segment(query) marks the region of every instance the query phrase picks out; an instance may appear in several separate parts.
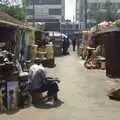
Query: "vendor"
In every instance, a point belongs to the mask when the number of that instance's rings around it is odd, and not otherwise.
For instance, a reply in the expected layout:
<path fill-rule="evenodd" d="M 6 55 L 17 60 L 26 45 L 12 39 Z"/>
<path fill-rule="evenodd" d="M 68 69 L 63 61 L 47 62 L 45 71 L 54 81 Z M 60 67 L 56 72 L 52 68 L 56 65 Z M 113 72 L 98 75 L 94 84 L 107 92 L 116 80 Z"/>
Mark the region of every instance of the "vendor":
<path fill-rule="evenodd" d="M 75 51 L 76 45 L 76 36 L 72 41 L 73 51 Z"/>
<path fill-rule="evenodd" d="M 29 72 L 29 76 L 28 79 L 29 77 L 29 82 L 31 82 L 31 91 L 34 92 L 43 92 L 48 91 L 47 96 L 48 94 L 48 97 L 54 96 L 54 100 L 56 101 L 58 100 L 57 95 L 58 90 L 59 92 L 58 85 L 54 81 L 46 79 L 46 73 L 44 67 L 39 63 L 41 63 L 39 59 L 39 58 L 35 60 L 34 63 L 30 68 Z"/>
<path fill-rule="evenodd" d="M 66 38 L 65 36 L 63 39 L 63 54 L 66 55 L 64 54 L 69 54 L 68 50 L 70 46 L 70 42 L 68 37 Z"/>

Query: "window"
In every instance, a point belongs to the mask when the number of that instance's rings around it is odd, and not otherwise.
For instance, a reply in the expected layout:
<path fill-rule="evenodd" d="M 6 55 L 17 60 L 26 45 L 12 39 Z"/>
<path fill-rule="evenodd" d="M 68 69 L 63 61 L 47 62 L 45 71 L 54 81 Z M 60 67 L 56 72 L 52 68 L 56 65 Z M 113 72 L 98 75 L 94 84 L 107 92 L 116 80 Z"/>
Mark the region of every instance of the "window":
<path fill-rule="evenodd" d="M 61 0 L 41 0 L 42 2 L 42 4 L 61 4 Z"/>
<path fill-rule="evenodd" d="M 28 15 L 32 15 L 33 13 L 33 9 L 29 9 L 27 10 L 28 14 Z"/>
<path fill-rule="evenodd" d="M 28 4 L 31 5 L 33 4 L 33 1 L 32 0 L 28 0 Z"/>
<path fill-rule="evenodd" d="M 53 4 L 57 5 L 55 4 L 61 4 L 61 0 L 34 0 L 36 6 L 37 5 L 45 5 L 43 4 L 50 5 L 55 5 Z M 29 5 L 31 5 L 33 4 L 33 0 L 28 0 L 29 2 L 28 1 Z"/>
<path fill-rule="evenodd" d="M 118 3 L 118 9 L 120 9 L 120 3 Z"/>
<path fill-rule="evenodd" d="M 49 15 L 61 15 L 61 9 L 49 9 Z"/>
<path fill-rule="evenodd" d="M 48 4 L 46 5 L 54 4 L 61 4 L 61 0 L 35 0 L 35 4 L 38 5 Z M 32 0 L 30 0 L 30 1 L 31 1 Z"/>
<path fill-rule="evenodd" d="M 37 5 L 40 4 L 40 0 L 35 0 L 35 4 Z"/>

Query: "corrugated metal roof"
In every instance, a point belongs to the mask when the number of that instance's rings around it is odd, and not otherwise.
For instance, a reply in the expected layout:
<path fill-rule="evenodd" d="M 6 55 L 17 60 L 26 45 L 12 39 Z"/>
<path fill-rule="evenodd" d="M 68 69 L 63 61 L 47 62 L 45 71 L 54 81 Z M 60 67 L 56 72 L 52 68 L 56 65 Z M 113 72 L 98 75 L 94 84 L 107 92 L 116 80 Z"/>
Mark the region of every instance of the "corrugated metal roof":
<path fill-rule="evenodd" d="M 15 24 L 24 25 L 24 23 L 19 20 L 18 20 L 15 18 L 11 16 L 6 13 L 2 12 L 0 12 L 0 20 L 13 23 Z"/>
<path fill-rule="evenodd" d="M 17 27 L 23 29 L 32 29 L 29 27 L 25 26 L 23 22 L 19 20 L 18 20 L 15 18 L 11 16 L 6 13 L 2 12 L 0 12 L 0 24 L 4 24 L 9 25 L 15 27 Z"/>
<path fill-rule="evenodd" d="M 7 22 L 11 22 L 15 24 L 24 25 L 24 23 L 22 21 L 18 20 L 15 18 L 11 16 L 6 13 L 2 12 L 0 12 L 0 20 L 6 21 Z"/>
<path fill-rule="evenodd" d="M 4 24 L 18 28 L 28 30 L 32 31 L 30 30 L 36 31 L 40 31 L 40 30 L 34 27 L 32 27 L 24 25 L 24 23 L 22 21 L 18 20 L 15 18 L 11 16 L 6 13 L 0 12 L 0 24 Z"/>
<path fill-rule="evenodd" d="M 112 28 L 107 30 L 98 32 L 94 35 L 92 36 L 95 37 L 96 37 L 100 35 L 109 33 L 114 32 L 120 32 L 120 28 L 116 27 L 117 28 Z"/>

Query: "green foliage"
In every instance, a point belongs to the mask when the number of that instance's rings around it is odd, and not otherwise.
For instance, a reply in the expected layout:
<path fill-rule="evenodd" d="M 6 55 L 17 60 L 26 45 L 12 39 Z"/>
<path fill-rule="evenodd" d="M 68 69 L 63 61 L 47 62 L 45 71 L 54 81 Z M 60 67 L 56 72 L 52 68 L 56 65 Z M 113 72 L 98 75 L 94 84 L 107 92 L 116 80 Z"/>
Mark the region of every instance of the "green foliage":
<path fill-rule="evenodd" d="M 0 4 L 1 2 L 0 7 L 0 11 L 7 13 L 12 16 L 20 20 L 24 20 L 26 15 L 26 12 L 25 5 L 19 6 L 21 5 L 15 5 L 9 4 L 11 3 L 7 1 L 9 0 L 0 0 Z"/>
<path fill-rule="evenodd" d="M 42 25 L 38 24 L 37 23 L 36 28 L 42 30 L 43 32 L 45 28 L 43 27 L 45 27 L 44 24 L 40 24 Z"/>
<path fill-rule="evenodd" d="M 118 15 L 117 10 L 114 6 L 113 6 L 111 2 L 107 1 L 105 4 L 106 8 L 105 13 L 105 17 L 106 21 L 114 21 L 116 18 L 117 13 Z"/>
<path fill-rule="evenodd" d="M 10 0 L 0 0 L 1 5 L 2 4 L 9 5 L 10 4 Z"/>
<path fill-rule="evenodd" d="M 116 7 L 112 5 L 114 4 L 110 3 L 112 2 L 106 1 L 107 2 L 103 4 L 104 8 L 102 10 L 98 8 L 100 7 L 96 6 L 98 5 L 94 5 L 90 7 L 90 11 L 88 13 L 88 18 L 92 20 L 94 20 L 98 23 L 102 21 L 113 21 L 120 18 L 120 14 L 118 13 L 116 8 L 114 8 Z"/>
<path fill-rule="evenodd" d="M 104 11 L 101 11 L 101 10 L 96 7 L 98 6 L 93 6 L 89 9 L 91 10 L 88 12 L 88 18 L 92 20 L 96 20 L 94 21 L 99 22 L 104 21 L 105 18 Z"/>

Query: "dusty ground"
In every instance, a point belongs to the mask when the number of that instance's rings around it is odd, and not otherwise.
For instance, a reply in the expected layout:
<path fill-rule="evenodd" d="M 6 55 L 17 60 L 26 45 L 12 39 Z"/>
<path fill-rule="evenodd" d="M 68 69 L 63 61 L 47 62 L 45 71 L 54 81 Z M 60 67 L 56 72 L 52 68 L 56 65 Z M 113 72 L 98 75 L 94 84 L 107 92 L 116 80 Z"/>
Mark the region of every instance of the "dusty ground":
<path fill-rule="evenodd" d="M 52 69 L 48 69 L 49 75 L 59 77 L 61 81 L 60 86 L 60 90 L 59 97 L 62 102 L 57 106 L 55 107 L 48 105 L 50 106 L 41 106 L 40 108 L 30 107 L 19 111 L 19 112 L 9 115 L 6 114 L 0 115 L 0 120 L 119 120 L 120 118 L 120 102 L 109 100 L 107 96 L 107 92 L 112 85 L 114 85 L 114 83 L 108 79 L 105 75 L 105 71 L 95 70 L 86 70 L 83 66 L 83 61 L 78 58 L 74 52 L 70 56 L 66 56 L 58 58 L 56 58 L 56 67 Z"/>

